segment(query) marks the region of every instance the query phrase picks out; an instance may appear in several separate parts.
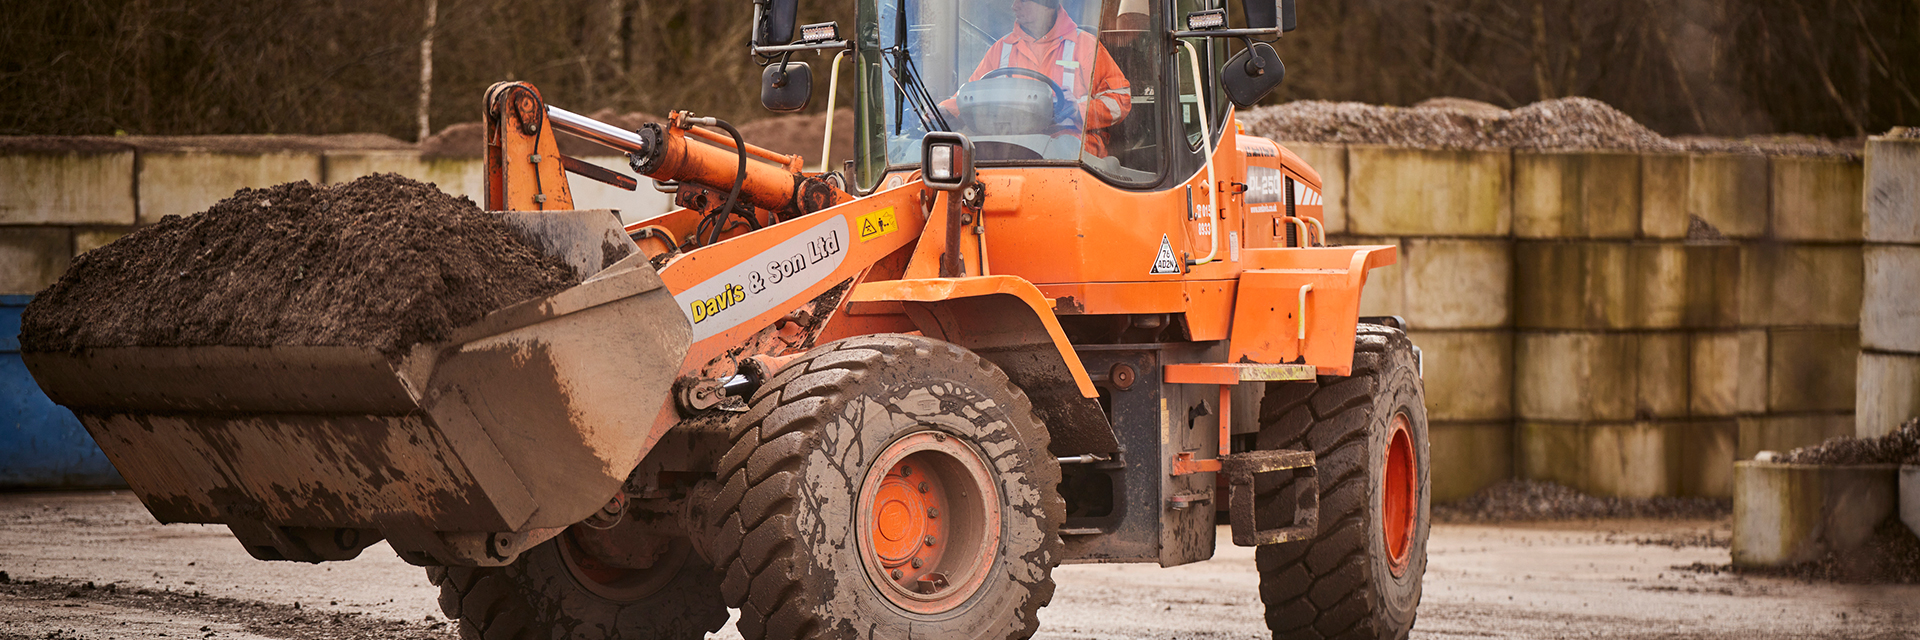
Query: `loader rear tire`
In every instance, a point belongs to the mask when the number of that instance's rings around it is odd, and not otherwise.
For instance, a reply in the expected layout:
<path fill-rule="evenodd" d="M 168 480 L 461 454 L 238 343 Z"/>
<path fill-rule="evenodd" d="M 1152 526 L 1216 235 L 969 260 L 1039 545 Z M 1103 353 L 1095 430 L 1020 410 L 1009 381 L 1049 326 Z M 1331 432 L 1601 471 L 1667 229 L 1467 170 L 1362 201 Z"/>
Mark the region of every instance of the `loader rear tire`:
<path fill-rule="evenodd" d="M 728 604 L 740 609 L 739 631 L 746 640 L 779 640 L 934 637 L 976 640 L 1017 640 L 1031 636 L 1038 627 L 1037 612 L 1053 595 L 1052 569 L 1063 556 L 1058 530 L 1065 514 L 1058 462 L 1048 450 L 1050 439 L 1023 392 L 995 365 L 956 345 L 918 336 L 876 335 L 842 340 L 820 347 L 787 365 L 753 395 L 750 411 L 730 425 L 731 448 L 718 466 L 723 487 L 709 503 L 710 552 L 726 573 L 720 589 Z"/>
<path fill-rule="evenodd" d="M 444 615 L 456 622 L 462 640 L 697 640 L 725 625 L 729 615 L 718 594 L 718 577 L 685 543 L 677 544 L 655 569 L 616 576 L 601 572 L 602 583 L 583 576 L 577 563 L 567 557 L 565 533 L 530 550 L 511 564 L 500 567 L 431 567 L 426 570 L 430 581 L 440 588 L 439 602 Z"/>
<path fill-rule="evenodd" d="M 1320 495 L 1319 530 L 1311 540 L 1258 547 L 1256 556 L 1267 623 L 1275 639 L 1405 639 L 1413 625 L 1425 571 L 1430 499 L 1428 433 L 1423 390 L 1413 346 L 1401 330 L 1363 323 L 1359 327 L 1352 375 L 1345 377 L 1322 376 L 1315 382 L 1271 383 L 1263 400 L 1257 446 L 1261 449 L 1312 449 L 1315 453 Z"/>

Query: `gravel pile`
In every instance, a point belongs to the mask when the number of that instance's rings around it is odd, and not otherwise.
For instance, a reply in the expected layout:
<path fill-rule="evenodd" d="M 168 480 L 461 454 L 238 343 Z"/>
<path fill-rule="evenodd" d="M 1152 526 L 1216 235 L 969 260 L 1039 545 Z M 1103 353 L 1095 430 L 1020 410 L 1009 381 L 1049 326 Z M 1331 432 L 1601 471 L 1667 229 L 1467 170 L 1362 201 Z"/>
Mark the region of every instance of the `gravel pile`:
<path fill-rule="evenodd" d="M 1893 464 L 1920 464 L 1920 417 L 1910 420 L 1893 432 L 1876 438 L 1834 437 L 1819 445 L 1798 448 L 1777 458 L 1777 462 L 1798 464 L 1840 465 Z"/>
<path fill-rule="evenodd" d="M 1282 141 L 1388 145 L 1432 149 L 1482 150 L 1505 149 L 1536 150 L 1600 150 L 1679 153 L 1684 152 L 1853 157 L 1859 154 L 1860 146 L 1800 136 L 1755 138 L 1736 140 L 1712 138 L 1669 139 L 1651 130 L 1609 105 L 1591 98 L 1573 97 L 1544 101 L 1507 111 L 1483 102 L 1452 98 L 1437 98 L 1406 108 L 1347 102 L 1299 101 L 1247 110 L 1239 115 L 1249 133 Z"/>
<path fill-rule="evenodd" d="M 1445 523 L 1492 523 L 1514 521 L 1534 521 L 1637 518 L 1664 519 L 1718 519 L 1731 515 L 1731 501 L 1705 498 L 1675 498 L 1671 497 L 1639 498 L 1595 497 L 1555 483 L 1529 480 L 1508 480 L 1489 487 L 1469 498 L 1450 504 L 1435 504 L 1432 509 L 1434 521 Z"/>
<path fill-rule="evenodd" d="M 561 291 L 579 281 L 571 268 L 535 248 L 499 218 L 433 186 L 392 174 L 380 174 L 337 185 L 316 185 L 303 181 L 262 189 L 244 189 L 205 212 L 187 217 L 172 216 L 77 258 L 60 280 L 32 300 L 22 316 L 21 350 L 31 352 L 79 351 L 86 348 L 141 346 L 364 346 L 395 354 L 417 343 L 445 340 L 453 330 L 504 306 Z"/>

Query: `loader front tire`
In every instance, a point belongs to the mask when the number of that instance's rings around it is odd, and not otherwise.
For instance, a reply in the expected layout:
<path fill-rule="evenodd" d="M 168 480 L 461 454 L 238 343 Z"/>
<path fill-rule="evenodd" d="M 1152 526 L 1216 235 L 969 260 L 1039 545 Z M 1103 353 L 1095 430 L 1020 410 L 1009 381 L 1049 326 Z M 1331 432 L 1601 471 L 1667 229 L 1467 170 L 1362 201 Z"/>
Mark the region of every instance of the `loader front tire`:
<path fill-rule="evenodd" d="M 429 567 L 427 576 L 440 590 L 441 611 L 456 623 L 462 640 L 698 640 L 724 625 L 729 616 L 717 590 L 718 577 L 684 542 L 676 543 L 652 570 L 622 572 L 588 566 L 584 571 L 564 534 L 525 552 L 514 563 L 501 567 Z"/>
<path fill-rule="evenodd" d="M 1263 400 L 1257 446 L 1261 449 L 1309 449 L 1315 452 L 1320 495 L 1318 533 L 1310 540 L 1258 547 L 1256 556 L 1267 623 L 1275 639 L 1400 639 L 1410 632 L 1421 595 L 1430 515 L 1428 431 L 1423 390 L 1413 345 L 1399 329 L 1360 324 L 1352 373 L 1346 377 L 1323 376 L 1313 382 L 1271 383 Z"/>
<path fill-rule="evenodd" d="M 876 335 L 843 340 L 817 348 L 786 366 L 753 394 L 750 411 L 730 425 L 731 448 L 718 466 L 723 487 L 711 501 L 710 550 L 726 574 L 720 588 L 728 604 L 740 609 L 739 632 L 748 640 L 777 640 L 934 637 L 977 640 L 1019 640 L 1037 630 L 1037 611 L 1053 597 L 1052 569 L 1063 556 L 1058 530 L 1066 509 L 1057 491 L 1059 464 L 1048 450 L 1049 437 L 1023 392 L 995 365 L 956 345 L 918 336 Z"/>

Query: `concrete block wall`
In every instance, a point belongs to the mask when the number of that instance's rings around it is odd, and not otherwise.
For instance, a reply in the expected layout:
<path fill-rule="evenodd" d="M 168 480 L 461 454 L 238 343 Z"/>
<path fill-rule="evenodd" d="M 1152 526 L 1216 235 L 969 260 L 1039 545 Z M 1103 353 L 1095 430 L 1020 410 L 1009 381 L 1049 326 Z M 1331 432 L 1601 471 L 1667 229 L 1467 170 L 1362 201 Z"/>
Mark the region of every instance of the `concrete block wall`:
<path fill-rule="evenodd" d="M 1904 420 L 1920 415 L 1920 139 L 1873 138 L 1867 143 L 1863 203 L 1865 244 L 1856 397 L 1858 409 L 1854 432 L 1863 438 L 1892 432 Z"/>
<path fill-rule="evenodd" d="M 1441 151 L 1347 146 L 1286 142 L 1309 161 L 1340 161 L 1340 183 L 1327 182 L 1326 200 L 1343 203 L 1340 242 L 1399 244 L 1401 263 L 1370 278 L 1362 314 L 1405 316 L 1425 354 L 1436 500 L 1457 499 L 1508 476 L 1552 480 L 1597 494 L 1731 496 L 1733 461 L 1766 449 L 1787 449 L 1854 432 L 1855 382 L 1871 366 L 1890 373 L 1873 379 L 1894 386 L 1920 384 L 1920 344 L 1896 357 L 1862 358 L 1861 304 L 1873 284 L 1873 247 L 1863 251 L 1862 163 L 1845 159 L 1721 154 L 1641 154 L 1617 152 Z M 1887 286 L 1915 287 L 1917 263 L 1888 266 Z M 1891 310 L 1888 317 L 1920 318 L 1918 308 Z M 1894 329 L 1887 333 L 1920 337 L 1920 330 Z"/>
<path fill-rule="evenodd" d="M 345 149 L 233 150 L 205 149 L 172 141 L 164 145 L 115 144 L 75 145 L 77 150 L 9 150 L 0 145 L 0 295 L 35 293 L 54 283 L 75 255 L 104 245 L 140 226 L 156 223 L 167 215 L 187 215 L 203 210 L 243 188 L 261 188 L 294 181 L 336 183 L 379 172 L 391 172 L 438 185 L 444 191 L 482 201 L 484 190 L 483 162 L 476 158 L 425 158 L 413 150 L 379 149 Z M 634 193 L 583 179 L 569 182 L 578 208 L 618 208 L 629 221 L 665 212 L 670 198 L 643 185 Z M 624 157 L 593 157 L 586 161 L 627 172 Z"/>

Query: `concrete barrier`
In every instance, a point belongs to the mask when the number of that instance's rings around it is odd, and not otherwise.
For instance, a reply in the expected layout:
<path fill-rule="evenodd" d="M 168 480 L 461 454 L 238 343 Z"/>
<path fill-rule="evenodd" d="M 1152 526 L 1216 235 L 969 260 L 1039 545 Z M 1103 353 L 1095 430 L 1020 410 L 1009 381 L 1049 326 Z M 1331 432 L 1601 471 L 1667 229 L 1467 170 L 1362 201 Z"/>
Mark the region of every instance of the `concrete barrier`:
<path fill-rule="evenodd" d="M 1780 240 L 1807 241 L 1857 242 L 1861 240 L 1863 227 L 1862 186 L 1864 178 L 1863 165 L 1857 160 L 1830 158 L 1781 156 L 1770 159 L 1771 185 L 1772 237 Z"/>
<path fill-rule="evenodd" d="M 1709 154 L 1690 156 L 1687 162 L 1686 213 L 1699 218 L 1728 238 L 1748 239 L 1765 236 L 1769 227 L 1768 192 L 1770 178 L 1767 157 L 1757 155 Z"/>
<path fill-rule="evenodd" d="M 1871 537 L 1875 528 L 1896 512 L 1898 465 L 1822 466 L 1743 461 L 1735 464 L 1734 525 L 1731 553 L 1734 565 L 1746 567 L 1778 567 L 1813 561 L 1832 553 L 1844 554 L 1858 549 Z"/>
<path fill-rule="evenodd" d="M 1514 477 L 1513 430 L 1511 422 L 1510 421 L 1468 422 L 1435 421 L 1429 424 L 1432 498 L 1434 502 L 1449 502 L 1466 498 L 1493 484 Z"/>
<path fill-rule="evenodd" d="M 1508 236 L 1512 227 L 1511 153 L 1506 151 L 1469 151 L 1413 149 L 1356 145 L 1349 148 L 1348 230 L 1352 234 L 1386 236 L 1414 235 L 1431 236 Z"/>
<path fill-rule="evenodd" d="M 1858 332 L 1850 327 L 1801 329 L 1774 329 L 1769 331 L 1768 366 L 1768 411 L 1777 413 L 1822 411 L 1851 412 L 1854 408 L 1857 361 L 1860 353 Z"/>
<path fill-rule="evenodd" d="M 1576 333 L 1520 333 L 1515 341 L 1515 414 L 1521 420 L 1586 422 L 1593 421 L 1627 421 L 1650 418 L 1687 417 L 1689 349 L 1687 335 L 1676 333 Z"/>
<path fill-rule="evenodd" d="M 134 187 L 135 154 L 130 148 L 116 151 L 94 152 L 35 153 L 9 152 L 0 153 L 0 225 L 81 225 L 85 224 L 128 225 L 135 223 L 137 210 Z"/>
<path fill-rule="evenodd" d="M 1863 347 L 1879 350 L 1920 354 L 1920 246 L 1892 245 L 1871 245 L 1865 248 L 1863 297 L 1859 320 Z M 1920 212 L 1915 212 L 1913 217 L 1920 218 Z"/>
<path fill-rule="evenodd" d="M 1690 246 L 1675 242 L 1522 242 L 1516 243 L 1514 254 L 1516 325 L 1523 329 L 1648 329 L 1709 328 L 1737 325 L 1737 285 L 1741 280 L 1737 246 Z"/>
<path fill-rule="evenodd" d="M 1349 238 L 1348 243 L 1397 244 L 1400 248 L 1399 263 L 1393 268 L 1374 271 L 1369 277 L 1362 298 L 1361 315 L 1399 315 L 1417 329 L 1482 329 L 1511 327 L 1513 267 L 1510 242 L 1502 240 L 1406 238 Z"/>
<path fill-rule="evenodd" d="M 1866 146 L 1864 188 L 1863 195 L 1865 214 L 1863 235 L 1866 242 L 1920 244 L 1920 140 L 1886 138 L 1872 138 Z"/>
<path fill-rule="evenodd" d="M 1512 419 L 1512 404 L 1513 362 L 1513 334 L 1508 331 L 1425 331 L 1416 326 L 1409 336 L 1422 351 L 1427 413 L 1431 421 L 1464 421 L 1481 422 Z"/>
<path fill-rule="evenodd" d="M 1540 239 L 1584 238 L 1589 239 L 1632 238 L 1638 235 L 1640 226 L 1640 155 L 1621 152 L 1517 152 L 1513 158 L 1514 181 L 1514 235 L 1519 238 Z"/>
<path fill-rule="evenodd" d="M 1694 333 L 1691 338 L 1691 367 L 1689 373 L 1689 414 L 1696 416 L 1729 416 L 1765 413 L 1767 398 L 1768 337 L 1764 330 Z"/>
<path fill-rule="evenodd" d="M 1920 355 L 1877 353 L 1868 351 L 1860 353 L 1857 376 L 1855 436 L 1863 438 L 1882 436 L 1895 430 L 1908 419 L 1920 416 Z"/>
<path fill-rule="evenodd" d="M 1597 495 L 1632 497 L 1679 496 L 1731 497 L 1738 425 L 1732 420 L 1667 420 L 1583 423 L 1559 423 L 1521 419 L 1516 430 L 1516 471 L 1520 477 L 1555 482 Z"/>
<path fill-rule="evenodd" d="M 71 229 L 64 227 L 0 227 L 0 295 L 36 293 L 55 282 L 65 270 L 74 254 Z"/>
<path fill-rule="evenodd" d="M 313 152 L 239 153 L 183 150 L 179 151 L 148 151 L 142 153 L 138 173 L 139 223 L 152 224 L 169 215 L 191 215 L 202 211 L 244 188 L 263 188 L 295 181 L 323 182 L 321 155 Z"/>
<path fill-rule="evenodd" d="M 1807 245 L 1756 243 L 1740 247 L 1740 317 L 1742 326 L 1797 326 L 1808 325 L 1857 326 L 1861 320 L 1863 266 L 1862 249 L 1857 245 Z"/>

